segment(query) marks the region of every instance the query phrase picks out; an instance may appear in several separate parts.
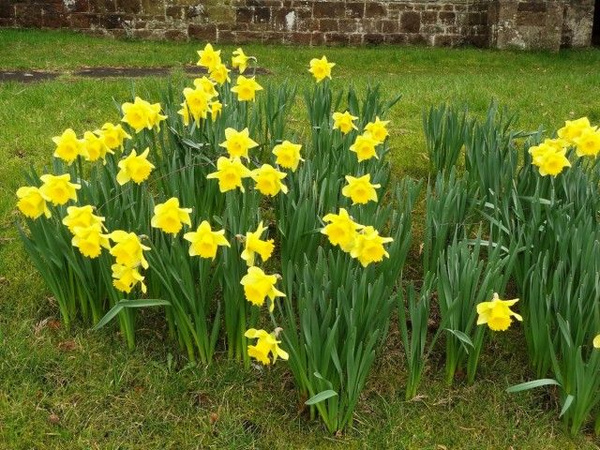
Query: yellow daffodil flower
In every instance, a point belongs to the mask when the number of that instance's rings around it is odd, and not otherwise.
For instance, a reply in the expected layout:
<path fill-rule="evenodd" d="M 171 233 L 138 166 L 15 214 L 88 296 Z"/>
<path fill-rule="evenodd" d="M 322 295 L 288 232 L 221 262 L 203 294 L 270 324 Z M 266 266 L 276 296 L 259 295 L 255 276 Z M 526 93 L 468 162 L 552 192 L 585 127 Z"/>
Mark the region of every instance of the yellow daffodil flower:
<path fill-rule="evenodd" d="M 189 232 L 184 235 L 184 239 L 190 242 L 189 255 L 192 256 L 199 256 L 203 258 L 215 259 L 218 247 L 221 246 L 231 247 L 225 236 L 225 230 L 216 231 L 212 231 L 211 227 L 208 221 L 203 221 L 197 228 L 196 232 Z"/>
<path fill-rule="evenodd" d="M 330 213 L 323 217 L 323 222 L 330 222 L 320 231 L 328 237 L 331 244 L 334 245 L 339 245 L 342 250 L 349 253 L 354 247 L 356 239 L 358 235 L 357 230 L 364 228 L 365 227 L 353 221 L 346 210 L 344 208 L 340 208 L 338 215 Z"/>
<path fill-rule="evenodd" d="M 219 63 L 211 70 L 209 74 L 210 78 L 216 82 L 220 85 L 222 85 L 226 82 L 231 82 L 229 75 L 230 70 L 223 64 Z"/>
<path fill-rule="evenodd" d="M 67 128 L 61 136 L 56 136 L 52 138 L 53 141 L 57 146 L 53 156 L 62 159 L 70 165 L 77 159 L 77 157 L 84 154 L 84 145 L 82 140 L 78 139 L 73 129 Z"/>
<path fill-rule="evenodd" d="M 206 68 L 210 71 L 217 65 L 221 63 L 221 59 L 220 56 L 221 50 L 215 51 L 210 43 L 207 43 L 203 50 L 197 51 L 200 59 L 197 63 L 198 66 L 201 66 Z"/>
<path fill-rule="evenodd" d="M 248 266 L 254 266 L 255 260 L 255 254 L 259 254 L 263 262 L 269 259 L 274 249 L 274 243 L 273 239 L 266 240 L 261 240 L 261 235 L 268 229 L 263 226 L 263 222 L 261 221 L 258 226 L 256 231 L 252 232 L 247 232 L 245 238 L 245 247 L 241 255 L 241 258 L 246 261 Z"/>
<path fill-rule="evenodd" d="M 520 299 L 506 300 L 500 300 L 498 294 L 494 292 L 492 301 L 479 303 L 477 306 L 477 311 L 478 315 L 477 325 L 487 324 L 489 328 L 495 331 L 504 331 L 508 329 L 512 322 L 512 315 L 519 321 L 522 321 L 522 317 L 509 309 Z"/>
<path fill-rule="evenodd" d="M 103 138 L 98 136 L 91 132 L 87 131 L 84 133 L 83 144 L 83 153 L 85 157 L 88 161 L 96 161 L 101 158 L 104 160 L 107 153 L 114 153 L 106 144 Z"/>
<path fill-rule="evenodd" d="M 55 205 L 62 205 L 66 203 L 70 200 L 77 200 L 76 190 L 81 188 L 80 184 L 70 183 L 71 178 L 69 174 L 57 175 L 46 174 L 39 177 L 44 184 L 38 189 L 44 199 L 51 202 Z"/>
<path fill-rule="evenodd" d="M 561 152 L 566 152 L 566 147 L 568 146 L 568 142 L 564 140 L 559 138 L 560 139 L 545 139 L 544 142 L 536 146 L 532 146 L 528 149 L 528 153 L 532 156 L 532 163 L 538 166 L 542 165 L 545 157 L 548 153 Z"/>
<path fill-rule="evenodd" d="M 185 101 L 180 104 L 181 108 L 177 112 L 178 114 L 182 116 L 182 120 L 185 126 L 188 126 L 190 122 L 190 112 L 187 104 Z"/>
<path fill-rule="evenodd" d="M 377 115 L 375 122 L 369 122 L 365 127 L 365 131 L 369 133 L 371 137 L 379 143 L 383 143 L 388 135 L 387 125 L 391 121 L 381 121 Z"/>
<path fill-rule="evenodd" d="M 149 267 L 148 263 L 143 254 L 143 250 L 150 250 L 150 247 L 144 246 L 141 242 L 139 237 L 134 233 L 121 230 L 114 230 L 109 236 L 111 240 L 116 243 L 110 248 L 110 254 L 116 258 L 116 264 L 123 265 L 129 267 L 136 267 L 139 265 L 146 269 Z"/>
<path fill-rule="evenodd" d="M 248 272 L 242 279 L 240 283 L 244 286 L 244 291 L 246 299 L 253 304 L 257 306 L 263 306 L 266 297 L 270 298 L 269 311 L 273 312 L 275 297 L 285 297 L 285 294 L 275 288 L 275 284 L 277 281 L 277 275 L 268 275 L 263 272 L 263 270 L 255 266 L 253 266 L 248 268 Z"/>
<path fill-rule="evenodd" d="M 285 140 L 280 144 L 276 145 L 273 149 L 272 153 L 277 157 L 276 162 L 280 166 L 285 168 L 290 169 L 295 172 L 298 166 L 300 161 L 305 161 L 300 157 L 300 152 L 302 145 L 298 144 L 294 144 L 289 141 Z"/>
<path fill-rule="evenodd" d="M 376 190 L 381 187 L 380 184 L 370 184 L 370 173 L 361 177 L 357 178 L 350 176 L 346 176 L 345 178 L 348 184 L 342 189 L 342 195 L 351 199 L 354 204 L 365 204 L 371 201 L 378 201 Z"/>
<path fill-rule="evenodd" d="M 250 58 L 244 54 L 242 48 L 239 48 L 232 53 L 232 67 L 238 69 L 239 74 L 243 74 L 248 66 L 248 62 Z"/>
<path fill-rule="evenodd" d="M 264 365 L 274 364 L 279 357 L 283 360 L 288 360 L 289 356 L 288 353 L 281 349 L 278 345 L 282 342 L 277 339 L 277 333 L 279 329 L 272 333 L 269 333 L 264 330 L 259 330 L 252 328 L 245 332 L 244 336 L 249 339 L 258 339 L 256 345 L 249 345 L 247 349 L 249 356 L 255 359 Z"/>
<path fill-rule="evenodd" d="M 233 128 L 227 128 L 225 131 L 225 136 L 226 140 L 219 145 L 227 150 L 230 157 L 236 157 L 240 158 L 243 157 L 249 160 L 248 150 L 259 145 L 249 137 L 249 131 L 247 127 L 241 131 L 237 131 Z"/>
<path fill-rule="evenodd" d="M 593 347 L 597 349 L 600 348 L 600 334 L 599 334 L 595 336 L 593 340 Z"/>
<path fill-rule="evenodd" d="M 105 123 L 101 129 L 95 131 L 95 133 L 103 139 L 104 143 L 109 149 L 114 150 L 119 148 L 122 149 L 125 139 L 131 139 L 131 136 L 127 133 L 124 130 L 120 124 L 116 125 L 109 123 Z"/>
<path fill-rule="evenodd" d="M 537 146 L 530 147 L 528 151 L 532 157 L 532 164 L 538 166 L 540 175 L 544 176 L 549 175 L 555 176 L 562 172 L 565 167 L 572 167 L 566 156 L 566 149 L 560 147 L 558 143 L 552 142 L 547 142 L 547 139 L 545 142 Z"/>
<path fill-rule="evenodd" d="M 596 157 L 600 151 L 600 130 L 596 128 L 591 127 L 583 130 L 579 136 L 573 140 L 576 145 L 576 153 L 578 157 L 585 156 L 591 156 Z"/>
<path fill-rule="evenodd" d="M 51 218 L 51 213 L 48 208 L 45 200 L 41 193 L 39 188 L 35 187 L 27 186 L 25 187 L 21 187 L 17 190 L 16 194 L 19 199 L 17 203 L 18 209 L 26 216 L 32 219 L 36 219 L 43 214 L 48 218 Z"/>
<path fill-rule="evenodd" d="M 256 169 L 251 172 L 251 176 L 256 183 L 255 188 L 264 195 L 275 196 L 281 191 L 285 194 L 288 190 L 287 186 L 280 181 L 285 178 L 287 174 L 279 171 L 270 165 L 268 164 L 263 164 L 260 168 Z"/>
<path fill-rule="evenodd" d="M 218 96 L 218 93 L 215 88 L 216 83 L 205 76 L 195 79 L 193 83 L 195 88 L 203 90 L 211 99 Z"/>
<path fill-rule="evenodd" d="M 238 101 L 255 101 L 256 90 L 257 91 L 263 90 L 262 86 L 255 81 L 254 77 L 250 78 L 247 78 L 242 75 L 238 75 L 236 86 L 235 86 L 230 90 L 238 95 Z"/>
<path fill-rule="evenodd" d="M 127 293 L 131 292 L 134 286 L 139 282 L 143 293 L 147 293 L 147 288 L 143 281 L 144 281 L 144 277 L 140 273 L 137 268 L 125 265 L 117 264 L 111 266 L 114 287 L 118 290 Z"/>
<path fill-rule="evenodd" d="M 223 104 L 218 101 L 214 101 L 209 104 L 211 118 L 214 122 L 222 112 Z"/>
<path fill-rule="evenodd" d="M 380 159 L 379 158 L 376 152 L 375 147 L 379 142 L 373 139 L 369 133 L 365 133 L 358 136 L 352 146 L 349 147 L 350 151 L 355 152 L 357 156 L 359 162 L 375 157 L 376 159 Z"/>
<path fill-rule="evenodd" d="M 347 111 L 343 112 L 345 113 L 335 112 L 333 113 L 332 117 L 334 121 L 333 130 L 338 129 L 344 134 L 348 133 L 354 129 L 356 130 L 358 129 L 353 122 L 359 118 L 352 115 Z"/>
<path fill-rule="evenodd" d="M 75 232 L 75 228 L 79 227 L 83 228 L 87 228 L 93 225 L 99 225 L 101 226 L 105 219 L 104 217 L 97 216 L 93 214 L 93 206 L 89 205 L 79 207 L 77 206 L 69 206 L 67 209 L 67 215 L 63 218 L 62 222 L 69 230 L 73 235 Z"/>
<path fill-rule="evenodd" d="M 156 205 L 154 208 L 154 214 L 151 220 L 151 226 L 160 229 L 166 233 L 177 234 L 182 228 L 184 224 L 191 226 L 190 214 L 193 210 L 190 208 L 180 208 L 178 199 L 174 197 L 164 203 Z"/>
<path fill-rule="evenodd" d="M 309 71 L 315 78 L 317 83 L 321 82 L 324 78 L 331 78 L 331 70 L 335 65 L 335 63 L 330 63 L 324 55 L 321 59 L 313 58 L 310 62 L 310 66 Z"/>
<path fill-rule="evenodd" d="M 207 179 L 219 179 L 219 188 L 222 193 L 235 189 L 239 187 L 242 192 L 245 192 L 242 182 L 242 179 L 250 176 L 251 174 L 250 170 L 242 164 L 239 157 L 235 157 L 230 159 L 225 157 L 220 157 L 217 161 L 217 171 L 207 175 Z"/>
<path fill-rule="evenodd" d="M 579 137 L 585 129 L 589 129 L 591 125 L 587 117 L 583 117 L 572 121 L 567 120 L 564 127 L 560 128 L 557 132 L 558 136 L 572 144 L 575 144 L 575 139 Z"/>
<path fill-rule="evenodd" d="M 138 156 L 135 149 L 125 158 L 118 162 L 119 171 L 116 178 L 119 184 L 123 185 L 130 181 L 140 184 L 147 179 L 152 171 L 156 167 L 148 161 L 149 148 L 146 148 L 144 152 L 139 155 Z"/>
<path fill-rule="evenodd" d="M 101 253 L 102 248 L 110 249 L 108 237 L 102 233 L 102 228 L 100 223 L 93 223 L 86 227 L 78 226 L 74 228 L 73 232 L 72 245 L 78 249 L 82 255 L 92 259 L 98 257 Z"/>
<path fill-rule="evenodd" d="M 199 88 L 194 89 L 190 88 L 185 88 L 183 92 L 188 108 L 189 112 L 196 122 L 202 119 L 206 119 L 209 111 L 209 105 L 211 98 L 203 89 Z"/>
<path fill-rule="evenodd" d="M 161 108 L 160 103 L 151 104 L 148 102 L 138 97 L 135 97 L 134 103 L 127 102 L 122 105 L 122 109 L 124 116 L 122 121 L 130 125 L 138 133 L 145 128 L 150 129 L 160 126 L 160 121 L 164 120 L 168 117 L 160 114 Z"/>
<path fill-rule="evenodd" d="M 356 238 L 355 244 L 350 253 L 353 258 L 357 258 L 364 268 L 373 262 L 378 262 L 382 261 L 384 256 L 389 257 L 388 253 L 383 246 L 383 244 L 393 242 L 393 238 L 389 237 L 380 237 L 378 231 L 371 226 L 368 226 L 363 228 Z"/>

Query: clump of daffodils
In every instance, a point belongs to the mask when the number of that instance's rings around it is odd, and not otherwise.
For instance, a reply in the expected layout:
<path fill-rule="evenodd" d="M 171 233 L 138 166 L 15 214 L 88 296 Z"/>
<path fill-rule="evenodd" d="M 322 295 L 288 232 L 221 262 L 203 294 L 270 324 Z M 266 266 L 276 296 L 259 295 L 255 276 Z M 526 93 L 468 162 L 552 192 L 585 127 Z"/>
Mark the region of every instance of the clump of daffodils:
<path fill-rule="evenodd" d="M 356 259 L 365 267 L 374 262 L 378 262 L 382 261 L 384 257 L 389 257 L 389 253 L 385 249 L 383 245 L 394 241 L 392 237 L 381 237 L 378 231 L 371 226 L 365 226 L 357 223 L 352 219 L 344 208 L 340 208 L 339 214 L 327 214 L 322 220 L 329 223 L 320 231 L 327 236 L 331 244 L 339 247 Z"/>
<path fill-rule="evenodd" d="M 97 257 L 101 254 L 102 248 L 110 249 L 108 236 L 102 232 L 105 231 L 103 224 L 106 218 L 94 215 L 92 205 L 86 205 L 81 207 L 73 206 L 68 207 L 66 217 L 61 221 L 69 230 L 73 234 L 72 243 L 74 247 L 78 248 L 82 255 L 92 259 Z"/>
<path fill-rule="evenodd" d="M 564 126 L 557 131 L 558 138 L 552 139 L 546 139 L 539 145 L 530 147 L 529 152 L 532 158 L 532 164 L 538 167 L 540 175 L 545 176 L 547 175 L 556 176 L 562 172 L 566 167 L 572 167 L 567 155 L 569 148 L 575 148 L 575 152 L 578 157 L 597 157 L 600 152 L 600 131 L 597 126 L 592 126 L 587 116 L 579 119 L 571 121 L 566 121 Z"/>
<path fill-rule="evenodd" d="M 132 232 L 127 232 L 123 230 L 116 230 L 109 234 L 109 238 L 115 243 L 110 249 L 110 254 L 115 257 L 115 263 L 111 267 L 113 274 L 113 285 L 118 290 L 127 293 L 131 292 L 134 286 L 139 283 L 144 294 L 147 289 L 144 283 L 144 278 L 140 272 L 140 268 L 147 269 L 149 265 L 143 254 L 144 251 L 150 250 L 150 248 L 142 244 L 139 236 Z"/>

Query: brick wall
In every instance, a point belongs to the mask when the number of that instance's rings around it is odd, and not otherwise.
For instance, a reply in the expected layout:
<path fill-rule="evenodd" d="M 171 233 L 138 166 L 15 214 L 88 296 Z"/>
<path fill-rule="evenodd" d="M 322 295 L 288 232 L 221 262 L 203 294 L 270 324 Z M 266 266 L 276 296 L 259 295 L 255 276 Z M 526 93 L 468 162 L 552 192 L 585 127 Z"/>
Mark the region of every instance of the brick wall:
<path fill-rule="evenodd" d="M 69 28 L 93 34 L 147 39 L 196 40 L 241 43 L 254 42 L 341 45 L 382 44 L 419 44 L 441 46 L 469 45 L 506 47 L 515 46 L 523 48 L 589 45 L 593 11 L 593 0 L 308 0 L 30 0 L 26 1 L 0 0 L 0 26 L 54 28 Z"/>

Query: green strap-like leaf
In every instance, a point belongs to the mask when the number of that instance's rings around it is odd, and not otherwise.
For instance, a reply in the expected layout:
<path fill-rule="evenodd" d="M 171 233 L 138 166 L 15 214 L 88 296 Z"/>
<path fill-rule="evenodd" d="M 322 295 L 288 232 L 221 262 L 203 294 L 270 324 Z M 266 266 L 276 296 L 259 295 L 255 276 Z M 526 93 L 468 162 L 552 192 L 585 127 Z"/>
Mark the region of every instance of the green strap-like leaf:
<path fill-rule="evenodd" d="M 107 313 L 91 330 L 96 331 L 104 326 L 110 322 L 113 318 L 117 316 L 120 311 L 124 308 L 138 308 L 154 306 L 169 306 L 172 304 L 170 302 L 165 300 L 159 299 L 142 299 L 134 300 L 122 299 L 110 309 Z"/>
<path fill-rule="evenodd" d="M 563 416 L 571 406 L 574 399 L 574 396 L 572 395 L 568 395 L 562 408 L 560 413 L 559 418 Z"/>
<path fill-rule="evenodd" d="M 309 399 L 304 403 L 307 405 L 313 405 L 321 402 L 325 400 L 338 395 L 336 391 L 330 390 L 325 390 L 315 395 Z"/>
<path fill-rule="evenodd" d="M 468 355 L 469 351 L 468 347 L 474 348 L 474 346 L 472 340 L 465 333 L 458 330 L 454 330 L 447 328 L 444 329 L 449 332 L 455 336 L 460 340 L 462 345 L 464 349 Z"/>
<path fill-rule="evenodd" d="M 540 379 L 531 381 L 512 386 L 506 389 L 506 392 L 510 393 L 514 393 L 549 385 L 556 385 L 560 386 L 560 383 L 553 379 Z"/>

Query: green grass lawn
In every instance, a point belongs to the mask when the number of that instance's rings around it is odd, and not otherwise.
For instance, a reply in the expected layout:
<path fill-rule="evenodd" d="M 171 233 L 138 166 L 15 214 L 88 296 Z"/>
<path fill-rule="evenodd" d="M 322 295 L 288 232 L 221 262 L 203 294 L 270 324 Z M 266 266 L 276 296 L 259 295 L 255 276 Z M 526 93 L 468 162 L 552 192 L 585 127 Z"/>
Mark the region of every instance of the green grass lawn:
<path fill-rule="evenodd" d="M 170 66 L 175 79 L 182 78 L 181 65 L 194 64 L 204 43 L 162 43 L 106 40 L 62 32 L 0 30 L 0 69 L 44 69 L 62 73 L 56 80 L 32 84 L 0 83 L 0 392 L 0 449 L 49 449 L 338 448 L 493 449 L 505 448 L 582 449 L 600 448 L 591 434 L 570 438 L 558 419 L 555 398 L 545 390 L 508 395 L 506 387 L 531 378 L 522 334 L 517 326 L 505 334 L 495 334 L 485 348 L 475 385 L 444 386 L 441 354 L 431 360 L 417 401 L 404 402 L 404 371 L 396 323 L 392 322 L 389 342 L 376 363 L 357 410 L 353 427 L 341 436 L 330 436 L 319 422 L 310 421 L 294 392 L 293 381 L 284 363 L 262 370 L 252 367 L 248 370 L 219 356 L 211 367 L 192 367 L 165 336 L 159 313 L 145 311 L 136 353 L 129 353 L 113 328 L 94 333 L 79 326 L 67 333 L 58 323 L 58 309 L 25 255 L 16 233 L 15 191 L 22 183 L 22 171 L 32 164 L 38 167 L 49 164 L 54 147 L 51 138 L 71 126 L 79 134 L 120 118 L 115 104 L 130 100 L 133 88 L 146 99 L 158 101 L 159 92 L 169 84 L 169 78 L 111 79 L 84 79 L 71 75 L 76 68 L 97 66 L 136 67 Z M 260 65 L 272 73 L 258 80 L 266 87 L 289 80 L 302 88 L 313 83 L 307 68 L 309 59 L 326 55 L 335 65 L 332 85 L 342 87 L 352 84 L 360 91 L 369 83 L 378 82 L 386 96 L 404 95 L 390 115 L 391 153 L 394 175 L 424 178 L 428 172 L 420 117 L 423 109 L 447 101 L 467 105 L 474 114 L 483 114 L 493 98 L 517 114 L 519 128 L 556 130 L 564 120 L 587 115 L 594 124 L 600 123 L 600 50 L 565 51 L 557 54 L 505 52 L 471 49 L 436 49 L 409 47 L 345 48 L 319 48 L 268 46 L 245 46 L 246 53 L 257 56 Z M 298 124 L 303 122 L 302 108 L 298 107 Z M 229 55 L 234 46 L 219 46 Z M 416 229 L 423 218 L 417 215 Z"/>

